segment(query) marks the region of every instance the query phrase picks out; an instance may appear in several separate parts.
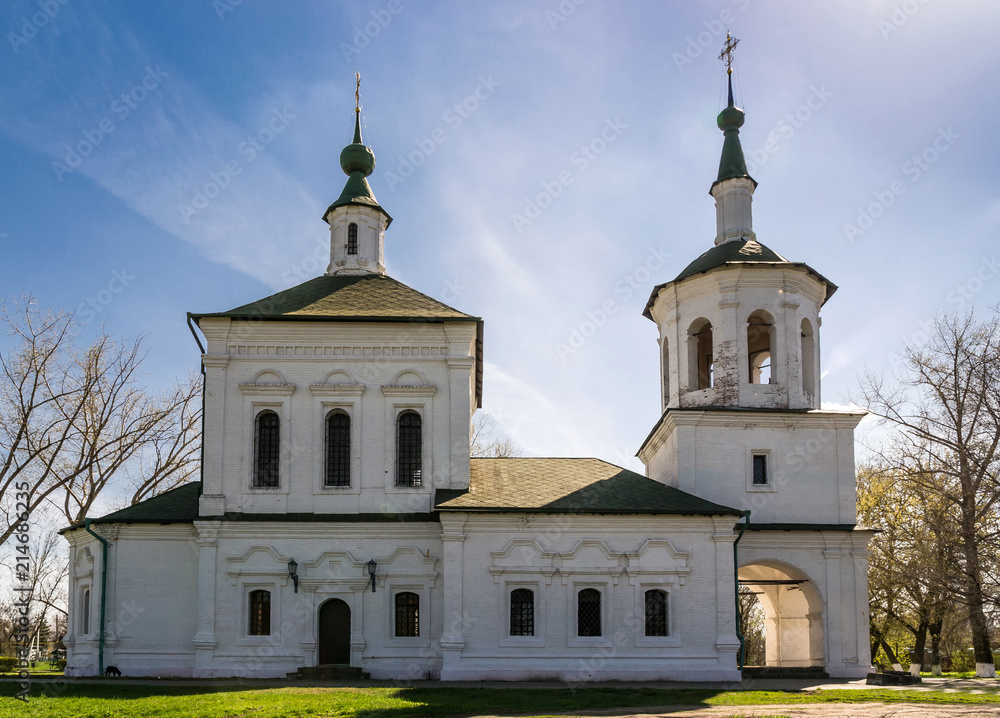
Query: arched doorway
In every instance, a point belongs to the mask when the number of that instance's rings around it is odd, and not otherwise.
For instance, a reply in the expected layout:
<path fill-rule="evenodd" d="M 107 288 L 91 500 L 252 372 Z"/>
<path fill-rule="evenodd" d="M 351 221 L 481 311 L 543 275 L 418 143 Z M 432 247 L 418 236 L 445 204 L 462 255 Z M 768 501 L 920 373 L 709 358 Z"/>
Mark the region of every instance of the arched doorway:
<path fill-rule="evenodd" d="M 323 603 L 319 612 L 319 658 L 318 663 L 322 665 L 341 664 L 350 664 L 351 610 L 347 603 L 343 600 L 334 598 Z"/>
<path fill-rule="evenodd" d="M 825 667 L 825 654 L 822 599 L 817 588 L 803 572 L 788 565 L 775 562 L 763 561 L 741 566 L 738 574 L 741 587 L 753 592 L 764 611 L 765 666 L 770 667 Z"/>

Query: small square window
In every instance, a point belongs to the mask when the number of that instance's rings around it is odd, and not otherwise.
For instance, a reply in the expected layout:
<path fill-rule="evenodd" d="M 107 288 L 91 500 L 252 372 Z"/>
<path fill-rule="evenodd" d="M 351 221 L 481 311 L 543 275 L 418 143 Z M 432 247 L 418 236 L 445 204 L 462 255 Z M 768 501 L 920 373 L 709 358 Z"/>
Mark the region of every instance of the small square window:
<path fill-rule="evenodd" d="M 768 475 L 767 458 L 766 454 L 755 454 L 752 456 L 753 464 L 753 470 L 752 483 L 756 486 L 766 486 L 769 482 Z"/>

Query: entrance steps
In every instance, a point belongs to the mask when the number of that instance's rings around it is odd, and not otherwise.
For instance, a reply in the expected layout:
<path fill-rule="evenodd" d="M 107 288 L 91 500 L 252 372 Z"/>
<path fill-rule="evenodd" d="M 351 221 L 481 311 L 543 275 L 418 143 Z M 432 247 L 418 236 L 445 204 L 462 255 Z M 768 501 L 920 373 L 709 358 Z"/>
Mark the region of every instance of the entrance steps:
<path fill-rule="evenodd" d="M 295 673 L 286 674 L 288 679 L 295 680 L 334 681 L 359 680 L 368 679 L 368 674 L 363 672 L 361 668 L 338 664 L 328 664 L 311 667 L 299 667 Z"/>
<path fill-rule="evenodd" d="M 743 680 L 770 679 L 823 679 L 830 677 L 823 666 L 801 667 L 755 666 L 743 668 Z"/>

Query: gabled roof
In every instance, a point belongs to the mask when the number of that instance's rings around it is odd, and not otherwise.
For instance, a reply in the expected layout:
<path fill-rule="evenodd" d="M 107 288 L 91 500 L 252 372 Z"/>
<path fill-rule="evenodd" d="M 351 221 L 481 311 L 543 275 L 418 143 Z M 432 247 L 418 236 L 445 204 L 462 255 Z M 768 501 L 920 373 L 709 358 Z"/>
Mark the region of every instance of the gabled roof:
<path fill-rule="evenodd" d="M 827 287 L 824 303 L 831 297 L 838 287 L 805 263 L 790 261 L 756 240 L 746 239 L 739 239 L 724 242 L 708 250 L 693 261 L 670 282 L 657 285 L 652 291 L 643 313 L 644 317 L 651 318 L 650 311 L 661 290 L 670 284 L 680 282 L 690 277 L 722 267 L 741 265 L 754 266 L 784 266 L 801 268 L 813 275 Z"/>
<path fill-rule="evenodd" d="M 218 317 L 237 319 L 272 320 L 383 321 L 479 321 L 478 317 L 463 313 L 413 289 L 386 275 L 355 275 L 321 276 L 264 298 L 223 312 L 190 314 L 197 321 L 203 318 Z"/>
<path fill-rule="evenodd" d="M 201 482 L 187 483 L 141 502 L 92 520 L 92 524 L 125 523 L 150 523 L 159 524 L 182 523 L 193 523 L 198 517 Z M 83 527 L 82 521 L 63 529 L 60 533 Z"/>
<path fill-rule="evenodd" d="M 240 320 L 408 322 L 476 322 L 476 405 L 481 408 L 483 385 L 483 323 L 480 318 L 463 313 L 428 296 L 386 275 L 354 275 L 321 276 L 264 298 L 223 312 L 207 313 L 189 313 L 189 318 L 199 322 L 204 318 L 227 318 Z"/>
<path fill-rule="evenodd" d="M 743 515 L 738 510 L 716 504 L 596 458 L 473 458 L 471 462 L 471 483 L 469 491 L 441 490 L 437 492 L 435 509 L 439 511 L 505 513 L 558 513 L 712 515 Z"/>

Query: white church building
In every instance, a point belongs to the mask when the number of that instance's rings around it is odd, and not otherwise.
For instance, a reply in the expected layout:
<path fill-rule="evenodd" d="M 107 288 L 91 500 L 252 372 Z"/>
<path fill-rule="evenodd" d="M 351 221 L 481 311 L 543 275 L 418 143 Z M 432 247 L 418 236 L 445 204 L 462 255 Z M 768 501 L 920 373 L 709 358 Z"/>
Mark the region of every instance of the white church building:
<path fill-rule="evenodd" d="M 788 260 L 756 240 L 750 206 L 757 182 L 749 176 L 738 136 L 745 114 L 731 100 L 717 119 L 725 137 L 718 177 L 711 187 L 718 222 L 714 243 L 672 280 L 653 287 L 644 313 L 657 327 L 662 415 L 638 449 L 645 476 L 595 458 L 470 458 L 470 425 L 483 393 L 483 321 L 411 289 L 385 274 L 385 238 L 392 219 L 376 200 L 367 181 L 376 162 L 356 123 L 353 141 L 340 155 L 347 186 L 323 216 L 330 229 L 330 263 L 324 275 L 230 311 L 189 315 L 203 336 L 204 411 L 202 479 L 62 532 L 70 545 L 68 675 L 87 676 L 115 664 L 125 676 L 280 677 L 364 674 L 383 679 L 740 680 L 742 666 L 736 595 L 739 585 L 752 587 L 766 614 L 766 666 L 843 677 L 863 676 L 869 669 L 867 531 L 856 525 L 854 430 L 862 414 L 820 410 L 820 311 L 837 287 L 808 265 Z"/>

